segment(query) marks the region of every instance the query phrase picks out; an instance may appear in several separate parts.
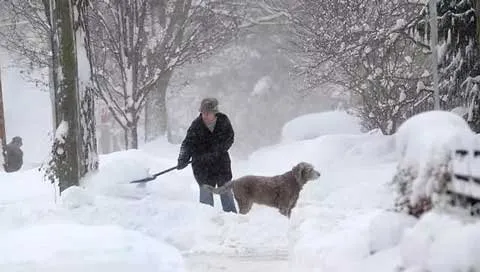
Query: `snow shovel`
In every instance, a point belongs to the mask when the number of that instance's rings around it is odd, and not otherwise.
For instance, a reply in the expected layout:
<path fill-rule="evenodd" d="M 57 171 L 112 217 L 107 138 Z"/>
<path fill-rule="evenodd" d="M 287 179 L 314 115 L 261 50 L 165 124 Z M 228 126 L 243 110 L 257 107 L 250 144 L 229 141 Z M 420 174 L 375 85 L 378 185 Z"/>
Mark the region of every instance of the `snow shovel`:
<path fill-rule="evenodd" d="M 132 181 L 129 183 L 143 183 L 154 180 L 157 177 L 161 175 L 174 170 L 177 169 L 177 166 L 175 166 L 160 172 L 154 174 L 150 177 L 145 178 L 137 180 Z M 190 160 L 187 164 L 187 165 L 191 163 L 191 161 Z"/>

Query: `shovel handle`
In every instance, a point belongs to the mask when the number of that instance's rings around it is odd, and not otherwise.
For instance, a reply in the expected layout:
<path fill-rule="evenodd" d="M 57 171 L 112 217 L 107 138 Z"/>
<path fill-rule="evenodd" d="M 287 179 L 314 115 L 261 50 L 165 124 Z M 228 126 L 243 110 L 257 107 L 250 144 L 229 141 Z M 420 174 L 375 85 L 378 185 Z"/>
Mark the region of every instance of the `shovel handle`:
<path fill-rule="evenodd" d="M 156 179 L 156 177 L 157 177 L 166 173 L 174 170 L 177 169 L 177 166 L 176 166 L 169 168 L 165 170 L 154 174 L 150 177 L 145 178 L 137 180 L 132 181 L 129 183 L 138 183 L 147 182 Z M 189 164 L 192 162 L 190 161 L 187 163 Z"/>

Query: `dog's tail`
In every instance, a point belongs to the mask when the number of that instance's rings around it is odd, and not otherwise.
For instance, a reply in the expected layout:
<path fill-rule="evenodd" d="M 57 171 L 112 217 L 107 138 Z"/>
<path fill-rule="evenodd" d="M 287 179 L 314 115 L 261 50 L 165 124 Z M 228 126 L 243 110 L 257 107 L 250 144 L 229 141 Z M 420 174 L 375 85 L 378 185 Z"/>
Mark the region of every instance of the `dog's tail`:
<path fill-rule="evenodd" d="M 234 180 L 232 180 L 221 186 L 217 188 L 216 188 L 210 185 L 204 184 L 203 183 L 202 187 L 213 193 L 218 194 L 223 194 L 230 190 L 233 186 L 234 182 Z"/>

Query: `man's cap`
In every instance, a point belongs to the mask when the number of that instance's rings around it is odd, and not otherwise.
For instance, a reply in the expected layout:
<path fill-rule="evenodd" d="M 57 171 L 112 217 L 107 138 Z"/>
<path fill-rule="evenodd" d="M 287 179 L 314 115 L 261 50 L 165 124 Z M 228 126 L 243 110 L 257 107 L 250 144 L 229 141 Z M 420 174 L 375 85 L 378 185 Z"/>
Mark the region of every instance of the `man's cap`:
<path fill-rule="evenodd" d="M 218 100 L 215 98 L 204 98 L 201 102 L 201 104 L 199 110 L 201 112 L 210 112 L 217 113 L 218 111 Z"/>

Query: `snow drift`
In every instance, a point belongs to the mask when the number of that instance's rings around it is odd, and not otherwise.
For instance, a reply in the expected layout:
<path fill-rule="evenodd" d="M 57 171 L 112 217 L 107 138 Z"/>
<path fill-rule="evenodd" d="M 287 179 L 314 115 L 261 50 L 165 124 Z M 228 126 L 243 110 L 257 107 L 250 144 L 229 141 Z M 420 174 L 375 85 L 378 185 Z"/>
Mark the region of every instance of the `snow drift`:
<path fill-rule="evenodd" d="M 361 129 L 360 120 L 357 118 L 343 111 L 331 111 L 329 112 L 325 112 L 309 114 L 298 117 L 286 123 L 282 129 L 282 141 L 287 142 L 305 140 L 313 139 L 323 135 L 340 134 L 361 134 Z"/>
<path fill-rule="evenodd" d="M 2 234 L 0 246 L 0 271 L 34 271 L 41 272 L 86 271 L 99 272 L 103 271 L 132 272 L 141 271 L 150 272 L 181 272 L 185 271 L 183 260 L 178 250 L 173 247 L 137 232 L 110 225 L 100 226 L 89 226 L 67 223 L 57 223 L 59 224 L 39 225 L 19 229 Z"/>
<path fill-rule="evenodd" d="M 438 212 L 429 212 L 423 216 L 421 220 L 414 226 L 406 231 L 402 241 L 399 246 L 402 260 L 400 266 L 411 271 L 429 271 L 442 272 L 465 271 L 476 271 L 480 270 L 480 260 L 477 255 L 480 249 L 480 222 L 469 222 L 461 219 L 455 216 Z"/>

